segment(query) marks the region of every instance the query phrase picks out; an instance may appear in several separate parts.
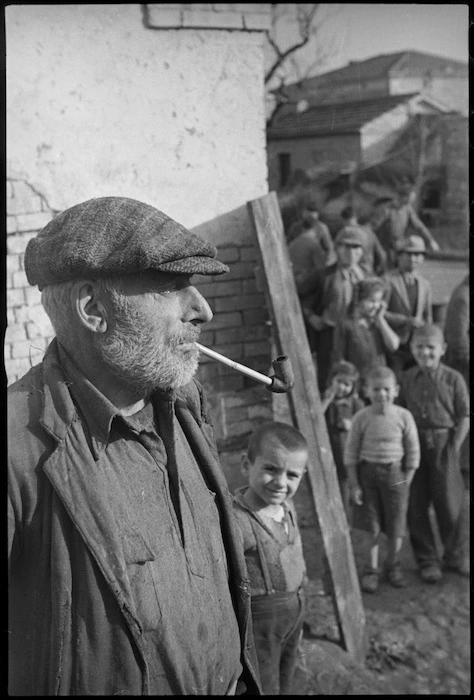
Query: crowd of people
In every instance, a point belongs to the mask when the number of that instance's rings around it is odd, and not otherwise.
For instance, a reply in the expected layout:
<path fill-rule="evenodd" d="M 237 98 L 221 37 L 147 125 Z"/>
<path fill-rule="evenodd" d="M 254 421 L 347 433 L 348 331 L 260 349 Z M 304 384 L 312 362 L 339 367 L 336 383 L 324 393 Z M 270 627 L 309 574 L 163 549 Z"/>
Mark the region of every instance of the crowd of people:
<path fill-rule="evenodd" d="M 42 361 L 8 389 L 9 695 L 245 695 L 290 694 L 304 618 L 306 568 L 293 498 L 309 463 L 307 439 L 294 426 L 271 421 L 260 424 L 252 434 L 241 464 L 246 484 L 231 496 L 222 470 L 203 387 L 194 378 L 200 356 L 196 342 L 202 326 L 213 318 L 210 306 L 192 283 L 193 275 L 219 275 L 229 269 L 216 259 L 216 249 L 153 206 L 125 197 L 99 197 L 64 210 L 27 244 L 24 263 L 29 284 L 37 285 L 56 334 Z M 468 297 L 464 286 L 455 292 L 449 310 L 449 367 L 441 362 L 446 346 L 441 328 L 432 323 L 429 285 L 418 273 L 426 246 L 417 235 L 396 240 L 397 267 L 384 275 L 390 256 L 348 209 L 347 222 L 334 241 L 314 211 L 305 218 L 301 233 L 292 241 L 296 282 L 319 371 L 325 413 L 346 509 L 363 504 L 372 538 L 362 588 L 375 593 L 380 579 L 379 545 L 382 532 L 388 536 L 387 574 L 394 587 L 405 584 L 398 557 L 408 518 L 412 545 L 425 582 L 437 581 L 441 575 L 428 510 L 434 505 L 444 547 L 444 565 L 466 574 L 465 530 L 458 516 L 462 483 L 458 457 L 469 427 L 468 393 L 464 377 L 468 376 Z"/>
<path fill-rule="evenodd" d="M 334 237 L 335 263 L 301 272 L 293 253 L 299 239 L 293 239 L 288 247 L 310 346 L 314 358 L 321 398 L 343 501 L 350 522 L 362 522 L 372 537 L 361 585 L 363 591 L 375 593 L 383 575 L 395 587 L 406 586 L 399 555 L 406 528 L 422 580 L 430 584 L 441 580 L 444 569 L 470 575 L 469 529 L 463 508 L 468 483 L 469 381 L 469 274 L 454 291 L 446 311 L 445 334 L 440 323 L 433 323 L 433 292 L 429 281 L 421 274 L 427 250 L 440 250 L 434 238 L 414 212 L 412 195 L 406 192 L 398 204 L 384 207 L 375 227 L 360 223 L 351 206 L 341 212 L 343 225 Z M 388 553 L 384 568 L 379 563 L 380 535 L 387 536 Z M 444 551 L 440 560 L 430 512 L 434 511 Z"/>

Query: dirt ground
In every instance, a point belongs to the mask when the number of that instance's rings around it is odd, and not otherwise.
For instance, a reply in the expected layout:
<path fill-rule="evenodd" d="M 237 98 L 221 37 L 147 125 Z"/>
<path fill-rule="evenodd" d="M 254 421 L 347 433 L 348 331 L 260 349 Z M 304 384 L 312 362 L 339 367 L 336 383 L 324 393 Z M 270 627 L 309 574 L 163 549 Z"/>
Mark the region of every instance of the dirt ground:
<path fill-rule="evenodd" d="M 342 695 L 346 694 L 375 695 L 428 694 L 470 695 L 470 579 L 455 573 L 445 573 L 439 584 L 427 584 L 421 581 L 408 541 L 403 545 L 402 562 L 408 583 L 405 589 L 396 589 L 384 581 L 376 594 L 362 594 L 366 619 L 367 653 L 363 664 L 357 665 L 343 648 L 331 596 L 324 593 L 322 582 L 318 577 L 320 548 L 311 531 L 302 526 L 302 533 L 310 581 L 307 587 L 307 614 L 300 659 L 295 680 L 294 694 L 307 695 Z M 366 534 L 358 530 L 352 530 L 351 537 L 357 571 L 361 572 L 366 560 Z"/>

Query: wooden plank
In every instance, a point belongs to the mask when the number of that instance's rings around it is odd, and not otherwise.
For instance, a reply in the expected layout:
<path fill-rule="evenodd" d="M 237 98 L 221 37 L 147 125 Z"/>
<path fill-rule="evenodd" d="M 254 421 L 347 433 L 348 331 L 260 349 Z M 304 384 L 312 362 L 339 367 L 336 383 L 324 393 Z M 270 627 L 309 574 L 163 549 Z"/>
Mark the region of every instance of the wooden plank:
<path fill-rule="evenodd" d="M 273 323 L 278 352 L 289 356 L 295 376 L 295 386 L 288 396 L 292 418 L 295 425 L 306 437 L 312 458 L 308 467 L 308 479 L 319 522 L 333 586 L 335 608 L 344 647 L 357 661 L 362 661 L 366 652 L 365 618 L 348 525 L 339 489 L 335 467 L 319 393 L 316 376 L 288 254 L 280 211 L 276 194 L 272 193 L 248 203 L 250 218 L 253 223 L 261 257 L 266 297 Z"/>

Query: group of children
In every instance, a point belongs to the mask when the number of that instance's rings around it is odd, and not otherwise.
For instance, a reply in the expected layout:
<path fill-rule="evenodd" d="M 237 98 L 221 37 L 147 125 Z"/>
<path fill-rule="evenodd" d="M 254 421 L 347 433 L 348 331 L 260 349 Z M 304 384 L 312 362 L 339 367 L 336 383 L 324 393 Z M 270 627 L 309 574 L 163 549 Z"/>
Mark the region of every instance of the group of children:
<path fill-rule="evenodd" d="M 445 569 L 469 576 L 470 562 L 461 520 L 465 488 L 460 470 L 459 453 L 469 431 L 469 391 L 461 373 L 441 362 L 447 347 L 442 329 L 431 321 L 431 289 L 416 277 L 415 269 L 421 262 L 424 249 L 412 236 L 399 245 L 399 264 L 387 297 L 387 280 L 362 274 L 350 280 L 346 270 L 356 262 L 357 237 L 347 232 L 336 238 L 337 257 L 350 263 L 339 267 L 337 293 L 319 316 L 306 307 L 306 319 L 314 330 L 328 334 L 331 363 L 322 372 L 329 379 L 321 399 L 344 505 L 350 523 L 352 504 L 362 508 L 370 538 L 367 562 L 361 577 L 361 589 L 369 594 L 377 592 L 383 574 L 395 588 L 407 585 L 399 559 L 406 528 L 422 580 L 428 584 L 440 581 Z M 279 422 L 263 423 L 252 435 L 242 469 L 248 483 L 234 495 L 234 507 L 241 530 L 251 586 L 253 627 L 264 694 L 288 694 L 291 686 L 303 624 L 305 563 L 292 499 L 305 472 L 309 457 L 306 439 L 296 428 Z M 387 556 L 382 569 L 379 559 L 381 534 L 387 537 Z M 444 554 L 440 560 L 431 512 L 435 515 Z M 415 275 L 414 293 L 408 289 Z M 352 313 L 344 313 L 352 303 Z"/>

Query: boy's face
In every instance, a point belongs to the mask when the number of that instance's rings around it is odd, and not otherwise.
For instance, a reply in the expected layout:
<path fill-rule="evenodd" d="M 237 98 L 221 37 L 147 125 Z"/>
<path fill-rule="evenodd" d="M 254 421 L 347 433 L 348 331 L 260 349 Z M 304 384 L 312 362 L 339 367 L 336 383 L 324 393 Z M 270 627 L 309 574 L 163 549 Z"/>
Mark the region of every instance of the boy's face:
<path fill-rule="evenodd" d="M 440 361 L 446 350 L 446 344 L 438 335 L 425 336 L 419 335 L 415 335 L 412 340 L 410 347 L 413 355 L 419 367 L 426 369 L 434 369 L 438 367 Z"/>
<path fill-rule="evenodd" d="M 399 392 L 399 388 L 393 377 L 389 377 L 385 378 L 372 378 L 367 380 L 365 392 L 370 401 L 376 408 L 383 409 L 389 406 L 393 403 Z"/>
<path fill-rule="evenodd" d="M 363 249 L 362 246 L 358 246 L 348 245 L 344 243 L 337 244 L 336 252 L 338 260 L 339 266 L 346 268 L 351 267 L 357 264 L 361 258 L 363 253 Z"/>
<path fill-rule="evenodd" d="M 424 260 L 424 254 L 419 252 L 418 253 L 412 252 L 402 252 L 398 254 L 398 266 L 401 272 L 407 272 L 411 273 L 415 272 L 419 269 L 422 264 Z"/>
<path fill-rule="evenodd" d="M 372 319 L 376 316 L 382 305 L 383 301 L 384 294 L 382 290 L 380 290 L 372 293 L 368 298 L 362 299 L 359 303 L 360 312 L 362 316 L 368 319 Z"/>
<path fill-rule="evenodd" d="M 343 398 L 347 396 L 352 392 L 353 388 L 353 381 L 351 377 L 339 374 L 335 376 L 333 381 L 336 389 L 336 398 Z"/>
<path fill-rule="evenodd" d="M 284 501 L 293 496 L 299 485 L 306 468 L 308 454 L 306 450 L 289 450 L 268 437 L 263 443 L 259 452 L 252 463 L 245 454 L 242 463 L 242 472 L 247 477 L 249 487 L 264 505 L 281 505 Z"/>

